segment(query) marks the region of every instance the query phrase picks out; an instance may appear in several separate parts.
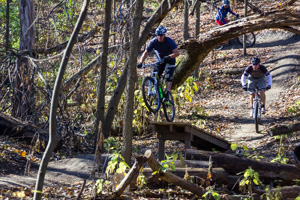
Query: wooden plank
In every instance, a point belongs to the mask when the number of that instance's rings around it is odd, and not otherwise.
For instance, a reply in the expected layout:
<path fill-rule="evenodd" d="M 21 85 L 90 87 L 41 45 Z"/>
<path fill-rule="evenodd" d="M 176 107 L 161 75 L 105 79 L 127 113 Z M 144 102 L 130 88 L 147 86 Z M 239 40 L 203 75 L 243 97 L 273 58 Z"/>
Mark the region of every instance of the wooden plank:
<path fill-rule="evenodd" d="M 200 129 L 196 128 L 192 126 L 185 126 L 185 131 L 190 133 L 201 139 L 200 141 L 203 140 L 212 144 L 220 147 L 224 149 L 228 149 L 230 145 L 229 142 L 223 139 L 208 133 Z M 197 139 L 193 140 L 196 141 L 196 140 Z"/>
<path fill-rule="evenodd" d="M 210 150 L 214 148 L 218 150 L 224 150 L 229 149 L 230 145 L 227 141 L 223 139 L 213 135 L 203 130 L 182 122 L 151 122 L 154 126 L 157 132 L 157 136 L 159 140 L 159 161 L 164 159 L 165 140 L 178 140 L 184 142 L 186 150 L 194 146 L 200 149 L 206 150 Z"/>

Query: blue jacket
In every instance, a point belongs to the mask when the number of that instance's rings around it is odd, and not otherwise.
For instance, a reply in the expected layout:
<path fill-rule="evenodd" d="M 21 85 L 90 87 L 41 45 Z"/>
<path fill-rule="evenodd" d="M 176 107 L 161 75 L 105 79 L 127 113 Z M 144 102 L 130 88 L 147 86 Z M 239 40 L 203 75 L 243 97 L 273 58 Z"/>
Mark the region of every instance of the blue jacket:
<path fill-rule="evenodd" d="M 215 19 L 220 21 L 224 23 L 222 24 L 226 24 L 226 21 L 224 20 L 227 16 L 228 12 L 229 12 L 234 15 L 236 16 L 236 12 L 235 14 L 231 9 L 229 5 L 227 9 L 224 8 L 224 5 L 222 5 L 221 8 L 218 9 L 218 12 L 215 18 Z"/>

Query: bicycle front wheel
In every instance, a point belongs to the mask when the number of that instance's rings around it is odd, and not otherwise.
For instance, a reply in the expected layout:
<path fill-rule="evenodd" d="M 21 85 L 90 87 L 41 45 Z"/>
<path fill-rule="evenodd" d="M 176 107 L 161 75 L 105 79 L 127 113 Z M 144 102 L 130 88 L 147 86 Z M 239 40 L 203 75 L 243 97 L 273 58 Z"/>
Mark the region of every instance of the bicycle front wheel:
<path fill-rule="evenodd" d="M 255 44 L 256 40 L 255 34 L 253 33 L 248 33 L 244 36 L 246 36 L 246 47 L 251 47 Z M 237 42 L 241 45 L 243 46 L 243 35 L 237 37 Z"/>
<path fill-rule="evenodd" d="M 258 102 L 255 102 L 254 105 L 254 112 L 255 126 L 256 133 L 260 132 L 259 131 L 259 125 L 260 119 L 258 115 L 259 113 L 258 114 L 259 107 Z"/>
<path fill-rule="evenodd" d="M 162 103 L 165 116 L 167 120 L 167 121 L 172 122 L 174 120 L 175 116 L 175 109 L 174 102 L 171 92 L 167 91 L 166 94 L 165 98 L 169 100 L 165 101 L 162 102 Z"/>
<path fill-rule="evenodd" d="M 146 106 L 149 110 L 150 111 L 154 113 L 158 111 L 161 103 L 160 100 L 158 92 L 155 85 L 154 79 L 151 77 L 145 77 L 142 84 L 142 93 L 144 101 Z"/>

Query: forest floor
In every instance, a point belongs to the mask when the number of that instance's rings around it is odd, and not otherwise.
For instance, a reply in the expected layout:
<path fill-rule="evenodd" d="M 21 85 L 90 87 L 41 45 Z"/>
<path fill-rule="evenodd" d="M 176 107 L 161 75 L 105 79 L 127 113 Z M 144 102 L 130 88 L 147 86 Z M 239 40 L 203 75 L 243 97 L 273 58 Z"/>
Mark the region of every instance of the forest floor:
<path fill-rule="evenodd" d="M 176 121 L 182 121 L 192 123 L 202 121 L 199 126 L 227 140 L 232 143 L 249 148 L 250 154 L 255 152 L 269 161 L 277 155 L 280 146 L 279 140 L 269 136 L 266 131 L 271 125 L 282 124 L 299 120 L 297 117 L 291 117 L 287 110 L 292 102 L 299 99 L 299 87 L 292 87 L 298 80 L 300 73 L 300 37 L 283 31 L 264 31 L 257 34 L 257 41 L 255 46 L 247 50 L 247 56 L 243 56 L 243 51 L 234 40 L 225 49 L 207 57 L 201 69 L 202 75 L 197 81 L 198 85 L 205 84 L 210 86 L 207 90 L 203 90 L 197 94 L 198 100 L 190 103 L 191 109 L 198 104 L 207 114 L 192 118 L 178 109 Z M 26 160 L 22 155 L 21 146 L 8 139 L 1 138 L 0 143 L 1 154 L 11 158 L 6 160 L 0 159 L 0 189 L 0 199 L 11 196 L 12 192 L 16 196 L 25 194 L 19 192 L 24 190 L 27 197 L 34 188 L 37 171 L 37 166 L 26 167 Z M 50 197 L 52 193 L 71 198 L 75 198 L 78 194 L 84 179 L 88 179 L 93 168 L 94 160 L 92 155 L 85 155 L 66 159 L 52 160 L 49 165 L 45 180 L 45 192 Z M 226 73 L 229 71 L 242 71 L 250 62 L 252 56 L 259 56 L 264 64 L 269 70 L 273 78 L 272 88 L 266 92 L 267 98 L 266 106 L 267 110 L 260 126 L 260 133 L 256 133 L 253 120 L 249 116 L 249 95 L 242 90 L 240 82 L 241 73 Z M 147 137 L 133 141 L 140 154 L 151 148 L 156 155 L 158 143 L 154 133 Z M 299 141 L 300 137 L 295 134 L 291 137 L 285 138 L 283 142 L 286 148 L 284 152 L 290 163 L 294 163 L 292 152 L 294 145 Z M 183 145 L 175 141 L 167 141 L 166 148 L 166 153 L 179 152 L 183 151 Z M 83 194 L 92 193 L 93 183 L 88 181 Z M 26 176 L 23 175 L 26 170 Z"/>

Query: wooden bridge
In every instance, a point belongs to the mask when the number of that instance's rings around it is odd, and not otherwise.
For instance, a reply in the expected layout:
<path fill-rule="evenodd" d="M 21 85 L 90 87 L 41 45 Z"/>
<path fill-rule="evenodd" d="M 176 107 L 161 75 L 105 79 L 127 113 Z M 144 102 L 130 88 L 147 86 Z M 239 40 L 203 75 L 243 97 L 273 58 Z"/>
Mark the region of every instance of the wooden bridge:
<path fill-rule="evenodd" d="M 214 149 L 218 151 L 223 151 L 227 150 L 230 146 L 229 142 L 223 139 L 206 132 L 201 129 L 189 124 L 181 122 L 151 122 L 155 127 L 156 132 L 157 130 L 157 136 L 159 140 L 159 160 L 164 160 L 165 140 L 177 140 L 181 141 L 185 143 L 185 149 L 189 149 L 193 146 L 201 150 L 210 150 Z"/>

